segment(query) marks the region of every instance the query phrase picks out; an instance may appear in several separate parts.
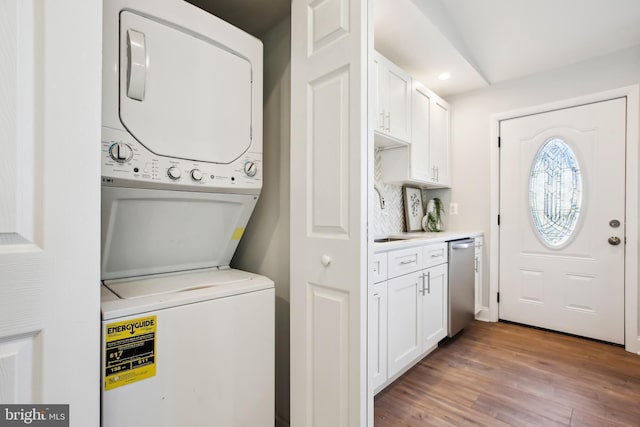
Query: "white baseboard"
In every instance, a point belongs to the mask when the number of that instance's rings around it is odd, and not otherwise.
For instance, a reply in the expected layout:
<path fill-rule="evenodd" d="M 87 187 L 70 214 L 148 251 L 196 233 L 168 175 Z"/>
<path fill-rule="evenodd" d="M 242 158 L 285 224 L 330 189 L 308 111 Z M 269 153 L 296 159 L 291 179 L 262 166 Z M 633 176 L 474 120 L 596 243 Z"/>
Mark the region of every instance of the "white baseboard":
<path fill-rule="evenodd" d="M 489 307 L 482 307 L 480 311 L 476 314 L 475 319 L 481 321 L 489 322 L 493 321 L 491 319 Z"/>

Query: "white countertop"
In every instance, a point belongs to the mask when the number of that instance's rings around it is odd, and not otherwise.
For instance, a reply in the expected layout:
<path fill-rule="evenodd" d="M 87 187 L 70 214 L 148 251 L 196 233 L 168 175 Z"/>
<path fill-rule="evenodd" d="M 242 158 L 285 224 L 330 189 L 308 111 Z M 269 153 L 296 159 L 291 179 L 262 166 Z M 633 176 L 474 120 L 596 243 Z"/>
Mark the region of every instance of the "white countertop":
<path fill-rule="evenodd" d="M 484 236 L 482 231 L 445 231 L 443 232 L 413 232 L 395 233 L 383 237 L 387 237 L 395 239 L 402 239 L 388 242 L 374 242 L 374 251 L 377 252 L 432 243 L 444 242 L 466 238 L 472 238 Z"/>

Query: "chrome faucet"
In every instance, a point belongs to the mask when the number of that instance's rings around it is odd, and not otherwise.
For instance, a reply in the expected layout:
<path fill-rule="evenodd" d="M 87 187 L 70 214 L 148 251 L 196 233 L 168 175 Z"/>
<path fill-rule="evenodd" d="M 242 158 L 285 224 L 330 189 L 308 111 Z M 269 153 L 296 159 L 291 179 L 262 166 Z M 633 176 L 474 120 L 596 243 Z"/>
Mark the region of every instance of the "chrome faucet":
<path fill-rule="evenodd" d="M 378 193 L 380 206 L 381 209 L 385 209 L 385 200 L 381 193 L 381 192 L 377 185 L 374 185 L 374 190 Z"/>

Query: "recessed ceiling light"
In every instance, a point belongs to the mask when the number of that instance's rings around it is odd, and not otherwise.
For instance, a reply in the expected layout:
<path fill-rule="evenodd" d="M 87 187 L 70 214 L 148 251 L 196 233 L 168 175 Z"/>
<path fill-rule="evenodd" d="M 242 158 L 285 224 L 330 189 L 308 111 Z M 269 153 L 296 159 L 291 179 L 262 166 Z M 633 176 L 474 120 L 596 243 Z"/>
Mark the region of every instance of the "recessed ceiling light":
<path fill-rule="evenodd" d="M 450 79 L 451 75 L 449 72 L 442 72 L 438 77 L 439 80 L 446 80 Z"/>

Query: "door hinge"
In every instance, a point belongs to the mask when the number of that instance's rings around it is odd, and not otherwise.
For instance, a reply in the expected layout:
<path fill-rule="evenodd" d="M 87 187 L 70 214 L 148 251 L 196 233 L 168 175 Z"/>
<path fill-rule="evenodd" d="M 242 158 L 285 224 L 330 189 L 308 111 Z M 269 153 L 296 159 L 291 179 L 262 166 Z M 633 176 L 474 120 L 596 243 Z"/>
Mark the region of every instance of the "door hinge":
<path fill-rule="evenodd" d="M 497 303 L 500 303 L 500 292 L 498 292 L 497 295 Z"/>
<path fill-rule="evenodd" d="M 498 213 L 497 218 L 497 225 L 500 226 L 500 216 Z"/>
<path fill-rule="evenodd" d="M 498 140 L 498 148 L 502 147 L 501 146 L 501 138 L 499 135 Z"/>

